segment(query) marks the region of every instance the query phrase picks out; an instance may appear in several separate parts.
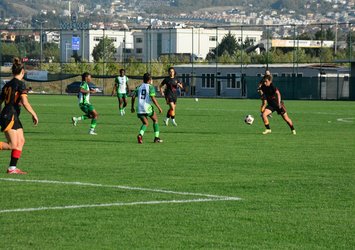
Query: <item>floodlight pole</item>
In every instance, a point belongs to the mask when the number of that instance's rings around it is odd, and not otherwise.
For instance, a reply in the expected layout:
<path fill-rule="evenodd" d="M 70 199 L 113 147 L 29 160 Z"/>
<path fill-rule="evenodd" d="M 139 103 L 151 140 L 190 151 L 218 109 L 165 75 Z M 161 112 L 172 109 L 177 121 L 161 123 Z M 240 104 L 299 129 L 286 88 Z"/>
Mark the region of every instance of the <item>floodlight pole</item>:
<path fill-rule="evenodd" d="M 39 23 L 40 23 L 40 69 L 42 69 L 43 55 L 43 24 L 47 22 L 47 20 L 36 20 L 38 19 L 34 20 Z"/>

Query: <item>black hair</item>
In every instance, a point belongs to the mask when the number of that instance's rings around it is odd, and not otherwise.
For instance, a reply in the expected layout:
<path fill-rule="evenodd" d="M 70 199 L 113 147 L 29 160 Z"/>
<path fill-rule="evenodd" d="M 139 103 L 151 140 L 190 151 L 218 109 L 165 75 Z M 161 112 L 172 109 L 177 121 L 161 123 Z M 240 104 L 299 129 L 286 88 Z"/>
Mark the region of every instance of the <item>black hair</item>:
<path fill-rule="evenodd" d="M 169 67 L 168 72 L 170 72 L 170 70 L 174 70 L 174 75 L 175 77 L 177 73 L 174 67 Z"/>
<path fill-rule="evenodd" d="M 148 83 L 148 81 L 152 79 L 151 74 L 149 73 L 145 73 L 143 76 L 143 81 L 144 83 Z"/>
<path fill-rule="evenodd" d="M 12 71 L 13 75 L 19 75 L 24 67 L 22 63 L 21 62 L 20 58 L 16 57 L 13 60 Z"/>
<path fill-rule="evenodd" d="M 265 80 L 273 81 L 272 80 L 272 76 L 270 75 L 265 75 L 263 78 L 263 82 L 265 82 Z"/>
<path fill-rule="evenodd" d="M 120 71 L 120 73 L 125 72 L 125 69 L 120 69 L 119 73 Z"/>
<path fill-rule="evenodd" d="M 86 72 L 85 71 L 82 75 L 82 81 L 85 81 L 87 77 L 91 75 L 90 73 Z"/>

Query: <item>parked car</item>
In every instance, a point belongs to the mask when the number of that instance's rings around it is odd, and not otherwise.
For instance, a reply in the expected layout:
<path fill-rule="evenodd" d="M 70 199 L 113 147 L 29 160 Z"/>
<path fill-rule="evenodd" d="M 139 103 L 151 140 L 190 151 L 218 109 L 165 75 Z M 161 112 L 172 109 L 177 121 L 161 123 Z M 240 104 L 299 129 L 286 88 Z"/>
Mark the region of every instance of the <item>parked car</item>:
<path fill-rule="evenodd" d="M 78 93 L 80 89 L 80 86 L 81 82 L 79 81 L 77 81 L 70 84 L 68 84 L 65 90 L 66 93 Z M 94 83 L 89 83 L 89 87 L 90 89 L 94 89 L 96 92 L 101 94 L 103 93 L 103 89 L 101 87 L 97 87 Z"/>

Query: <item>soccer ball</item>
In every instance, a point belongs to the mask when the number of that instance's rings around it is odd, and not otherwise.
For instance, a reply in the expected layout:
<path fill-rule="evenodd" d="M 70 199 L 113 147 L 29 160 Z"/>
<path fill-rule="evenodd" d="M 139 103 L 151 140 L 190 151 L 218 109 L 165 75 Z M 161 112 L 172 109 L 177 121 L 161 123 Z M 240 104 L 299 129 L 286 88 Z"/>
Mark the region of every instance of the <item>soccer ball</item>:
<path fill-rule="evenodd" d="M 252 124 L 254 121 L 254 117 L 251 115 L 247 115 L 244 120 L 245 123 L 249 125 L 253 125 Z"/>
<path fill-rule="evenodd" d="M 198 98 L 195 98 L 195 101 L 198 102 Z"/>

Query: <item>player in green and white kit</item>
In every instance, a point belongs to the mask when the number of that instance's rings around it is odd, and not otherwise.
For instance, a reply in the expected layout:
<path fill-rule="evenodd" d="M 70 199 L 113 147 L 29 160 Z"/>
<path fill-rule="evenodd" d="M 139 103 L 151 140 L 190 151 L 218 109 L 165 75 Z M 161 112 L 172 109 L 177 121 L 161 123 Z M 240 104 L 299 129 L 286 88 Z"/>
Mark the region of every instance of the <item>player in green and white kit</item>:
<path fill-rule="evenodd" d="M 153 127 L 155 136 L 154 141 L 155 143 L 159 143 L 163 141 L 159 137 L 159 131 L 158 118 L 156 113 L 154 110 L 152 103 L 157 107 L 160 113 L 162 113 L 162 110 L 157 101 L 155 97 L 155 91 L 154 86 L 150 83 L 152 83 L 152 78 L 149 73 L 145 73 L 143 77 L 143 83 L 135 89 L 135 93 L 132 97 L 131 108 L 131 112 L 134 113 L 135 111 L 134 105 L 136 97 L 138 99 L 137 108 L 137 117 L 142 121 L 142 125 L 140 129 L 139 133 L 137 137 L 139 145 L 143 143 L 143 136 L 145 132 L 148 125 L 148 117 L 152 118 L 153 123 Z"/>
<path fill-rule="evenodd" d="M 72 122 L 74 126 L 76 126 L 78 121 L 83 120 L 85 120 L 91 118 L 91 124 L 89 132 L 90 135 L 98 135 L 95 131 L 96 126 L 97 122 L 98 114 L 94 107 L 90 102 L 90 93 L 95 93 L 96 91 L 92 89 L 89 88 L 89 84 L 91 81 L 91 77 L 90 73 L 86 72 L 82 74 L 82 81 L 78 95 L 79 105 L 80 109 L 86 114 L 78 117 L 72 117 Z"/>
<path fill-rule="evenodd" d="M 125 74 L 125 70 L 124 69 L 120 69 L 120 76 L 116 77 L 115 80 L 115 84 L 112 91 L 112 97 L 115 93 L 116 92 L 119 104 L 119 111 L 121 116 L 125 115 L 125 108 L 127 105 L 128 84 L 128 78 Z"/>

